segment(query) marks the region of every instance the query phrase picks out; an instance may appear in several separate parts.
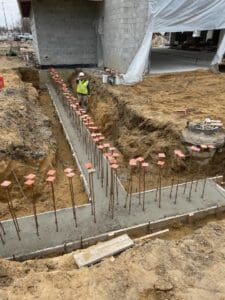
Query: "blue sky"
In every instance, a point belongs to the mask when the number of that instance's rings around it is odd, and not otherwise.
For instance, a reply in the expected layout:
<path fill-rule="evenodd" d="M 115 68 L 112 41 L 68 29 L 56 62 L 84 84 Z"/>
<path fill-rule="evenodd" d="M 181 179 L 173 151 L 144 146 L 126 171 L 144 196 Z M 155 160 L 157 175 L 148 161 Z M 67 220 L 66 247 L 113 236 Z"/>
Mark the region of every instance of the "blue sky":
<path fill-rule="evenodd" d="M 9 28 L 13 26 L 13 24 L 19 23 L 17 22 L 20 21 L 20 15 L 18 6 L 16 0 L 0 0 L 0 26 L 4 26 L 5 25 L 4 14 L 3 15 L 2 1 L 4 4 L 6 15 L 6 17 Z"/>

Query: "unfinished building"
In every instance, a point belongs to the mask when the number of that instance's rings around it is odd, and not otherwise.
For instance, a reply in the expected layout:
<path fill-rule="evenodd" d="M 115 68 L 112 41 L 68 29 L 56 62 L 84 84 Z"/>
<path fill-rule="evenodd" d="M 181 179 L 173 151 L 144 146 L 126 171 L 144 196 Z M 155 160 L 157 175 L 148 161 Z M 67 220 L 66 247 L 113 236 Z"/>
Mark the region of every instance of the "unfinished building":
<path fill-rule="evenodd" d="M 47 70 L 36 68 L 34 62 L 20 54 L 30 43 L 23 41 L 10 41 L 6 44 L 10 50 L 17 48 L 18 57 L 0 56 L 0 167 L 0 298 L 37 299 L 94 299 L 191 299 L 223 299 L 225 292 L 224 276 L 225 220 L 225 75 L 209 70 L 144 76 L 143 81 L 133 85 L 118 85 L 102 79 L 115 71 L 88 67 L 83 71 L 90 84 L 88 110 L 82 106 L 76 94 L 80 68 L 70 68 L 76 66 L 116 65 L 121 60 L 120 70 L 125 69 L 127 81 L 141 80 L 142 74 L 151 58 L 150 72 L 156 70 L 157 56 L 161 71 L 167 71 L 169 65 L 175 69 L 176 57 L 183 64 L 179 68 L 184 71 L 196 65 L 210 65 L 213 59 L 219 62 L 223 49 L 217 46 L 220 38 L 223 46 L 223 20 L 219 20 L 218 6 L 224 11 L 220 0 L 210 1 L 135 1 L 117 0 L 106 1 L 20 0 L 23 15 L 32 15 L 37 58 L 42 69 L 55 64 Z M 146 15 L 146 10 L 136 14 L 134 8 L 147 3 L 153 5 L 154 24 L 148 24 L 148 15 L 145 27 L 134 42 L 130 44 L 134 30 L 140 30 L 134 24 L 138 18 Z M 107 5 L 111 10 L 108 18 L 115 17 L 113 26 L 107 27 L 111 45 L 107 50 L 108 58 L 116 59 L 106 63 L 104 59 L 105 52 L 104 22 Z M 150 46 L 156 43 L 156 37 L 170 37 L 171 48 L 153 48 L 149 57 Z M 128 31 L 121 33 L 123 27 L 115 16 L 127 14 L 128 9 L 134 18 L 123 21 Z M 167 25 L 165 35 L 156 33 L 165 20 L 165 15 L 167 20 L 174 20 L 174 29 Z M 186 18 L 186 30 L 190 30 L 189 23 L 195 31 L 176 33 L 177 23 Z M 105 13 L 98 28 L 102 41 L 96 33 L 95 13 L 98 20 L 100 11 Z M 194 10 L 196 16 L 201 16 L 201 27 L 197 26 L 191 14 Z M 214 22 L 203 26 L 206 15 L 210 15 Z M 176 3 L 183 12 L 181 20 L 177 11 L 172 9 Z M 81 49 L 71 39 L 72 34 L 79 38 Z M 202 3 L 202 7 L 197 15 L 196 5 Z M 129 46 L 130 50 L 124 53 L 118 51 Z M 121 61 L 124 54 L 129 61 Z M 115 44 L 121 46 L 115 51 Z M 218 28 L 211 31 L 205 28 Z M 81 34 L 86 31 L 87 38 Z"/>
<path fill-rule="evenodd" d="M 225 9 L 223 1 L 218 1 L 215 5 L 208 1 L 196 1 L 190 5 L 188 1 L 154 1 L 145 0 L 137 1 L 131 0 L 117 1 L 106 0 L 102 1 L 86 0 L 69 0 L 65 1 L 49 0 L 19 0 L 23 17 L 32 16 L 32 29 L 38 62 L 42 67 L 57 66 L 76 66 L 87 67 L 106 66 L 124 73 L 128 72 L 125 77 L 125 81 L 138 81 L 146 68 L 149 58 L 153 33 L 162 32 L 189 32 L 204 31 L 207 36 L 207 31 L 217 30 L 225 29 L 224 19 L 221 13 Z M 213 61 L 213 65 L 220 61 L 224 52 L 224 31 L 218 33 L 218 38 L 216 44 L 220 44 L 217 54 Z M 202 58 L 203 66 L 210 67 L 214 54 Z M 190 61 L 184 61 L 187 56 L 183 55 L 184 63 L 195 65 L 196 61 L 195 55 L 190 56 Z M 154 60 L 162 60 L 163 56 L 159 52 L 158 56 L 152 56 Z M 197 60 L 201 60 L 198 54 Z"/>
<path fill-rule="evenodd" d="M 114 86 L 103 84 L 98 70 L 87 69 L 85 72 L 92 86 L 88 112 L 82 108 L 74 92 L 78 69 L 69 77 L 65 75 L 65 70 L 50 69 L 46 72 L 48 79 L 45 83 L 46 91 L 40 91 L 41 97 L 36 91 L 31 100 L 26 95 L 32 95 L 30 84 L 24 85 L 23 94 L 18 106 L 11 114 L 1 115 L 12 134 L 2 136 L 6 139 L 2 155 L 4 171 L 0 185 L 2 201 L 5 208 L 7 203 L 12 220 L 0 222 L 1 255 L 8 258 L 24 259 L 45 255 L 67 252 L 125 232 L 139 231 L 146 233 L 169 226 L 175 222 L 191 222 L 211 214 L 218 214 L 225 211 L 225 194 L 223 177 L 224 171 L 224 92 L 224 77 L 210 72 L 185 73 L 177 75 L 149 76 L 141 83 L 136 86 Z M 98 1 L 66 1 L 57 8 L 57 1 L 21 1 L 21 9 L 27 17 L 31 12 L 37 53 L 40 64 L 46 68 L 54 64 L 58 66 L 93 66 L 98 64 L 99 54 L 97 33 L 92 31 L 95 19 L 99 20 L 99 13 L 105 11 L 103 27 L 98 24 L 98 30 L 105 34 L 105 20 L 110 10 L 105 9 L 116 2 Z M 163 28 L 173 31 L 182 28 L 158 22 L 163 11 L 151 11 L 158 16 L 154 23 L 142 22 L 143 28 L 141 36 L 139 42 L 130 46 L 134 54 L 124 50 L 128 43 L 120 44 L 130 62 L 123 68 L 127 71 L 125 79 L 132 82 L 140 80 L 144 72 L 149 55 L 153 33 Z M 105 61 L 116 53 L 113 67 L 122 59 L 115 49 L 116 39 L 111 35 L 111 45 L 107 50 L 109 55 L 104 59 L 106 45 L 104 35 L 102 46 L 102 64 L 109 64 Z M 21 96 L 16 90 L 11 91 L 8 82 L 2 94 L 7 99 L 17 101 L 11 95 Z M 122 41 L 121 36 L 131 40 L 131 34 L 121 34 L 120 26 L 116 32 L 113 26 L 107 29 L 118 35 L 118 43 Z M 18 213 L 24 202 L 28 204 L 26 210 L 17 215 L 13 205 L 18 198 L 21 202 L 17 206 Z M 182 31 L 197 27 L 199 23 L 188 22 L 183 24 Z M 201 29 L 223 27 L 222 23 L 218 25 L 203 22 Z M 122 17 L 127 14 L 129 2 L 123 1 L 124 13 L 119 6 Z M 189 7 L 183 6 L 184 15 L 192 13 L 196 6 Z M 70 41 L 73 33 L 80 42 L 75 45 Z M 13 138 L 18 135 L 16 129 L 20 126 L 21 139 Z M 215 61 L 223 51 L 220 45 Z M 44 114 L 37 114 L 41 103 Z M 18 161 L 14 168 L 11 162 L 15 157 Z M 63 24 L 67 22 L 71 25 L 62 30 Z M 133 2 L 130 13 L 138 6 Z M 94 53 L 92 57 L 87 55 L 90 48 Z M 29 109 L 32 100 L 35 106 L 33 110 Z M 71 15 L 65 21 L 62 17 L 67 14 Z M 205 14 L 200 10 L 201 22 Z M 34 81 L 31 75 L 27 82 Z M 27 217 L 28 208 L 32 215 Z M 54 19 L 55 11 L 60 12 Z M 118 25 L 118 21 L 115 16 L 114 22 Z M 79 3 L 80 11 L 75 9 Z M 49 115 L 51 122 L 44 115 Z M 73 22 L 79 20 L 75 27 Z M 77 12 L 77 18 L 72 17 Z M 57 124 L 57 129 L 51 126 Z M 214 8 L 210 13 L 215 14 Z M 10 115 L 13 121 L 9 122 Z M 14 119 L 18 122 L 16 127 Z M 89 47 L 92 40 L 93 46 Z"/>
<path fill-rule="evenodd" d="M 100 1 L 78 0 L 60 1 L 56 0 L 44 1 L 27 1 L 21 0 L 20 3 L 23 16 L 31 16 L 32 20 L 32 30 L 34 37 L 34 43 L 39 64 L 43 66 L 57 65 L 72 66 L 70 65 L 89 66 L 105 65 L 120 69 L 120 71 L 126 71 L 131 59 L 134 55 L 143 38 L 145 25 L 147 18 L 147 1 L 142 1 L 142 3 L 137 3 L 137 1 Z M 132 25 L 135 13 L 135 23 Z"/>

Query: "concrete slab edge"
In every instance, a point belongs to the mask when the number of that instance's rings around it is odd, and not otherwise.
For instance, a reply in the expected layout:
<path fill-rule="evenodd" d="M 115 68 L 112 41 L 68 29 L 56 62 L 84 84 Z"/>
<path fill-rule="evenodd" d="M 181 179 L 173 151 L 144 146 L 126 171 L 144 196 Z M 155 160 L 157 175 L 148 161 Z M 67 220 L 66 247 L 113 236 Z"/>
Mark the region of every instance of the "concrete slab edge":
<path fill-rule="evenodd" d="M 207 216 L 225 212 L 225 205 L 214 205 L 214 206 L 201 210 L 199 210 L 180 215 L 170 217 L 151 222 L 141 224 L 106 233 L 93 237 L 87 238 L 82 241 L 82 238 L 78 241 L 66 243 L 53 247 L 40 250 L 30 253 L 14 257 L 5 258 L 9 260 L 24 261 L 30 259 L 38 258 L 42 258 L 51 255 L 60 255 L 91 246 L 101 241 L 106 241 L 113 237 L 115 237 L 125 233 L 132 235 L 135 231 L 136 234 L 138 230 L 143 234 L 165 229 L 174 224 L 179 223 L 185 224 L 186 223 L 190 223 L 190 218 L 193 222 L 197 220 L 203 219 Z"/>

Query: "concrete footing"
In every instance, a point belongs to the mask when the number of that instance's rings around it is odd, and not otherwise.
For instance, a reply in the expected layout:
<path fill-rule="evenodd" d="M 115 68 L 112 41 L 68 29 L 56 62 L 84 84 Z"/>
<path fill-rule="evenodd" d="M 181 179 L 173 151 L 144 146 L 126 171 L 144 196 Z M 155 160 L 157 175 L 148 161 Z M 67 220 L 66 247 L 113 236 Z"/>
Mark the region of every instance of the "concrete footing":
<path fill-rule="evenodd" d="M 189 193 L 192 184 L 187 182 L 184 194 L 184 184 L 180 184 L 178 188 L 176 205 L 174 203 L 175 189 L 170 198 L 171 187 L 164 187 L 161 192 L 161 206 L 159 209 L 159 203 L 155 200 L 156 190 L 150 190 L 145 193 L 145 210 L 143 211 L 139 201 L 138 194 L 132 194 L 132 203 L 130 215 L 128 208 L 124 207 L 126 197 L 126 193 L 123 187 L 119 184 L 119 203 L 115 205 L 114 219 L 109 211 L 109 199 L 105 195 L 105 191 L 102 187 L 100 181 L 95 173 L 94 180 L 96 207 L 96 224 L 91 213 L 91 205 L 86 205 L 76 208 L 77 214 L 77 228 L 75 225 L 71 208 L 62 209 L 57 211 L 59 231 L 56 232 L 54 217 L 54 212 L 43 213 L 38 215 L 39 231 L 39 236 L 36 235 L 34 216 L 25 217 L 17 219 L 21 229 L 21 241 L 18 240 L 12 219 L 2 222 L 6 233 L 3 237 L 6 244 L 0 244 L 0 255 L 5 258 L 22 260 L 54 254 L 61 254 L 97 243 L 125 233 L 136 235 L 146 234 L 166 228 L 177 222 L 190 224 L 209 215 L 221 213 L 225 211 L 225 190 L 216 184 L 216 178 L 207 179 L 206 186 L 204 180 L 199 180 L 197 190 L 193 190 L 190 198 Z M 84 167 L 84 163 L 88 162 L 88 158 L 77 135 L 76 129 L 72 123 L 60 101 L 59 97 L 53 87 L 49 86 L 50 94 L 72 150 L 86 187 L 88 192 L 87 180 L 88 174 Z M 201 196 L 205 185 L 205 190 L 204 197 Z"/>

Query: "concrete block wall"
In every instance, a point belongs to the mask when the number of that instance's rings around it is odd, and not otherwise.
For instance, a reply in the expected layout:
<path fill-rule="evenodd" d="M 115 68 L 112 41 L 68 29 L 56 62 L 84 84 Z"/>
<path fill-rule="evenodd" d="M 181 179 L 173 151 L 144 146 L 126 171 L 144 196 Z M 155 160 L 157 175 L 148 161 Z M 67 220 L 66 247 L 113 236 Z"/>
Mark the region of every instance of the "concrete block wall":
<path fill-rule="evenodd" d="M 37 56 L 38 60 L 41 65 L 65 65 L 86 64 L 97 65 L 97 48 L 95 24 L 96 17 L 97 15 L 98 3 L 96 2 L 85 0 L 32 0 L 32 26 L 34 37 L 34 46 L 38 54 Z"/>
<path fill-rule="evenodd" d="M 102 14 L 104 18 L 104 34 L 103 41 L 104 61 L 104 65 L 110 67 L 117 69 L 122 72 L 126 72 L 130 64 L 141 44 L 145 33 L 146 26 L 148 14 L 148 0 L 104 0 Z"/>

